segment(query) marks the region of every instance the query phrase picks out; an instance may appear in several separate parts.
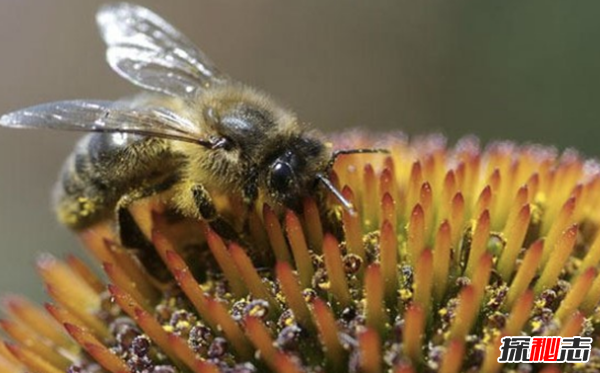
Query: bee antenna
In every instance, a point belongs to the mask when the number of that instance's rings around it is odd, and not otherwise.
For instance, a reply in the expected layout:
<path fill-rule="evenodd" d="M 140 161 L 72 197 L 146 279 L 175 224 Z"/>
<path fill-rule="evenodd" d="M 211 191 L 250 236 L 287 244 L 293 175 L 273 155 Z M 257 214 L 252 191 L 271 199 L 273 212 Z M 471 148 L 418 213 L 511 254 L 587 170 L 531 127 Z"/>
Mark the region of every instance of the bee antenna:
<path fill-rule="evenodd" d="M 345 198 L 342 194 L 332 183 L 324 174 L 318 173 L 316 176 L 319 181 L 323 183 L 325 187 L 329 190 L 342 205 L 352 216 L 356 216 L 357 214 L 352 203 Z"/>

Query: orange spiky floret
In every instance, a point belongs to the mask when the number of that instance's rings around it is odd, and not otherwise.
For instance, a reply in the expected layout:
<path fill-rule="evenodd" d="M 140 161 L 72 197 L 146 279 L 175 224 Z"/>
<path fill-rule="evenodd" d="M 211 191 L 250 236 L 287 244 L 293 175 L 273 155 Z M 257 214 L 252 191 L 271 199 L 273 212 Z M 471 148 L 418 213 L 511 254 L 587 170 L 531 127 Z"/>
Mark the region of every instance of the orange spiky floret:
<path fill-rule="evenodd" d="M 156 259 L 150 268 L 134 249 L 121 247 L 109 221 L 80 233 L 82 241 L 105 271 L 109 284 L 105 284 L 84 262 L 70 255 L 64 262 L 44 255 L 37 264 L 53 302 L 44 310 L 17 296 L 6 297 L 3 303 L 6 317 L 0 324 L 12 341 L 0 345 L 0 370 L 14 372 L 146 372 L 150 373 L 267 371 L 276 372 L 360 371 L 365 372 L 477 371 L 497 372 L 514 368 L 497 362 L 501 336 L 515 335 L 600 336 L 600 279 L 597 268 L 600 261 L 600 167 L 568 151 L 561 155 L 549 148 L 497 143 L 482 151 L 474 138 L 463 139 L 451 149 L 440 136 L 410 141 L 401 136 L 389 136 L 379 141 L 357 132 L 339 138 L 335 146 L 389 148 L 390 154 L 340 155 L 329 177 L 358 212 L 354 214 L 337 206 L 331 197 L 318 193 L 299 202 L 299 211 L 284 210 L 279 206 L 258 205 L 245 212 L 232 196 L 230 210 L 247 220 L 232 224 L 240 237 L 221 237 L 205 222 L 167 217 L 162 199 L 152 196 L 134 203 L 129 210 L 149 244 L 140 250 L 153 250 Z M 592 359 L 585 369 L 600 369 L 600 348 L 595 341 Z M 546 371 L 577 371 L 578 366 L 546 367 Z"/>

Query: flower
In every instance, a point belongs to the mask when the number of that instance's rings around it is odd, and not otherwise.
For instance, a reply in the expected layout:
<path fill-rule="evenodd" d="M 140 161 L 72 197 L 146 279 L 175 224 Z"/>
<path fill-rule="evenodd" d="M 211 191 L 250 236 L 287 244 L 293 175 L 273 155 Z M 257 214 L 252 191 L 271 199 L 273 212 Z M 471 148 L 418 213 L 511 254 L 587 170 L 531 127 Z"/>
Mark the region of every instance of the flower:
<path fill-rule="evenodd" d="M 500 142 L 481 150 L 476 138 L 466 138 L 449 148 L 441 135 L 410 141 L 398 134 L 373 139 L 362 133 L 340 134 L 333 142 L 339 148 L 382 147 L 391 150 L 389 154 L 357 154 L 338 157 L 331 178 L 357 210 L 357 214 L 339 207 L 332 196 L 318 194 L 302 201 L 302 211 L 292 211 L 261 204 L 248 213 L 230 196 L 224 196 L 222 211 L 232 219 L 239 235 L 225 239 L 204 222 L 173 218 L 157 195 L 136 202 L 129 211 L 144 238 L 136 250 L 121 248 L 108 221 L 79 234 L 87 248 L 103 267 L 108 285 L 80 260 L 71 255 L 63 261 L 47 255 L 38 259 L 38 268 L 53 302 L 45 306 L 48 313 L 19 296 L 4 297 L 5 320 L 0 324 L 12 341 L 0 346 L 0 367 L 3 371 L 64 372 L 279 372 L 410 372 L 509 371 L 517 366 L 497 363 L 501 336 L 542 335 L 599 337 L 600 276 L 596 275 L 600 254 L 600 167 L 569 150 L 560 154 L 553 148 Z M 561 371 L 594 371 L 600 369 L 600 351 L 595 343 L 587 365 L 563 365 Z M 559 372 L 558 366 L 547 366 L 544 372 Z"/>

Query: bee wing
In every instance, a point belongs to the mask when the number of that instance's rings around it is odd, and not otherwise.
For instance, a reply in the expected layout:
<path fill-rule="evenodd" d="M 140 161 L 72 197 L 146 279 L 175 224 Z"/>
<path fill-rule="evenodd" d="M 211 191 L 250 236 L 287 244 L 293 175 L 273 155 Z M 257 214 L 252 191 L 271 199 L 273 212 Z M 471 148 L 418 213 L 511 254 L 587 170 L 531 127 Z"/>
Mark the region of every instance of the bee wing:
<path fill-rule="evenodd" d="M 108 47 L 106 54 L 109 65 L 119 74 L 133 83 L 147 89 L 178 97 L 193 97 L 197 91 L 209 85 L 222 83 L 228 79 L 201 51 L 180 32 L 162 18 L 146 8 L 127 3 L 116 3 L 101 7 L 96 18 L 102 37 Z"/>
<path fill-rule="evenodd" d="M 207 147 L 213 147 L 218 146 L 218 138 L 207 138 L 193 122 L 167 109 L 158 107 L 150 107 L 132 108 L 118 102 L 95 100 L 74 100 L 42 104 L 3 115 L 0 119 L 0 126 L 15 128 L 46 128 L 73 131 L 96 132 L 113 132 L 128 133 L 165 138 L 195 143 Z"/>

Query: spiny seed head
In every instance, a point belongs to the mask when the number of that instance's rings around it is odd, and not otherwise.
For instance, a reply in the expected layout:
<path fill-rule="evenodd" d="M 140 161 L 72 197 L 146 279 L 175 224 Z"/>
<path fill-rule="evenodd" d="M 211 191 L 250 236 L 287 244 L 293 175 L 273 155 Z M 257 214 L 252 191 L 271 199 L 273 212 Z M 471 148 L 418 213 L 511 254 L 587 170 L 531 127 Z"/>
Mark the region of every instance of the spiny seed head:
<path fill-rule="evenodd" d="M 334 197 L 318 192 L 298 203 L 300 211 L 283 211 L 279 206 L 258 205 L 248 212 L 233 199 L 218 202 L 229 210 L 238 237 L 221 237 L 207 223 L 163 216 L 159 195 L 134 202 L 130 213 L 151 245 L 156 259 L 151 269 L 142 265 L 134 248 L 121 248 L 109 221 L 79 234 L 83 243 L 106 272 L 107 284 L 81 261 L 71 256 L 64 261 L 43 255 L 37 266 L 53 302 L 43 310 L 17 295 L 4 298 L 5 319 L 0 324 L 11 341 L 0 345 L 0 371 L 157 373 L 188 372 L 412 372 L 507 371 L 516 367 L 497 363 L 501 336 L 510 335 L 600 336 L 600 280 L 597 269 L 600 258 L 600 166 L 569 151 L 560 154 L 554 149 L 532 145 L 520 146 L 507 142 L 495 143 L 482 150 L 475 138 L 465 138 L 450 148 L 440 135 L 411 141 L 398 134 L 375 138 L 352 132 L 333 139 L 337 148 L 387 148 L 390 154 L 364 154 L 339 157 L 329 177 L 358 213 L 339 207 Z M 587 371 L 600 370 L 600 351 L 595 341 Z M 582 367 L 564 365 L 562 371 L 576 371 Z"/>

